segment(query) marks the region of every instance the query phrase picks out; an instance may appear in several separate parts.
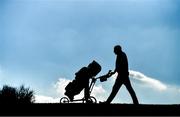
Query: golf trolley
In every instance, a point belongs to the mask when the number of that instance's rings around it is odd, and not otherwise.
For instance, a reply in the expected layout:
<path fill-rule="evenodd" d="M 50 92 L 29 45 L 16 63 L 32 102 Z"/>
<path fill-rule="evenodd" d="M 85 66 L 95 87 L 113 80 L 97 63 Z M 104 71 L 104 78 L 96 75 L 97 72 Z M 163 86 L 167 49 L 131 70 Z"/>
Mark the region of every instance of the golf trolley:
<path fill-rule="evenodd" d="M 95 78 L 91 78 L 91 82 L 89 88 L 89 93 L 91 94 L 92 91 L 97 80 L 100 79 L 101 82 L 103 82 L 107 80 L 107 78 L 111 77 L 112 73 L 110 69 L 109 72 L 106 74 L 102 76 Z M 60 99 L 60 103 L 69 103 L 70 101 L 71 100 L 67 97 L 63 97 Z M 74 99 L 70 102 L 76 102 L 81 101 L 79 102 L 85 103 L 86 101 L 84 96 L 82 99 Z M 97 101 L 95 97 L 91 96 L 90 96 L 88 100 L 89 100 L 89 102 L 93 103 L 97 103 Z"/>

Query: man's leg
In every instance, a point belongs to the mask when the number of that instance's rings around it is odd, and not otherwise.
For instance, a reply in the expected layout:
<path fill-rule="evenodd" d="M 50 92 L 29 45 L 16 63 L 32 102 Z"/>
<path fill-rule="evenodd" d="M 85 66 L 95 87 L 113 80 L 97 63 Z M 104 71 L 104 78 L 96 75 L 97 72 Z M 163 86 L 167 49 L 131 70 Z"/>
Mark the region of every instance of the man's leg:
<path fill-rule="evenodd" d="M 131 85 L 129 78 L 128 79 L 128 80 L 124 82 L 126 83 L 124 83 L 132 98 L 134 104 L 139 104 L 138 100 L 134 91 Z"/>
<path fill-rule="evenodd" d="M 106 102 L 107 103 L 111 103 L 114 98 L 122 85 L 122 82 L 118 80 L 117 79 L 112 89 L 112 91 Z"/>

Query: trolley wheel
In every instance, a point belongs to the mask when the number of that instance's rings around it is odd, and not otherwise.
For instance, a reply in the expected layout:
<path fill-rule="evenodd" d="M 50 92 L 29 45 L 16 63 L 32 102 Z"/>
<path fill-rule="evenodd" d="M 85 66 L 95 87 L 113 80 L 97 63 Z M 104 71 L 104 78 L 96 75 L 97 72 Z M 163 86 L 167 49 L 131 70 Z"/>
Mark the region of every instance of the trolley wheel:
<path fill-rule="evenodd" d="M 70 101 L 67 97 L 63 97 L 60 99 L 60 103 L 69 103 Z"/>
<path fill-rule="evenodd" d="M 91 99 L 92 103 L 97 103 L 97 101 L 95 97 L 91 96 L 90 97 L 90 101 Z"/>
<path fill-rule="evenodd" d="M 90 103 L 97 103 L 97 101 L 95 97 L 91 96 L 90 97 L 89 99 Z M 87 103 L 84 98 L 83 99 L 83 103 Z"/>

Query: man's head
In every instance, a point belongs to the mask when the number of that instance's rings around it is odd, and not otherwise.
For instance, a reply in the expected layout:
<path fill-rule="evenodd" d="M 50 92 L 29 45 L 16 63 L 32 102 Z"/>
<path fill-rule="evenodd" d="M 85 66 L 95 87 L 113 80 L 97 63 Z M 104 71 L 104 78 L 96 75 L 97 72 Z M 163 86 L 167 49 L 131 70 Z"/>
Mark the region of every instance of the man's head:
<path fill-rule="evenodd" d="M 114 52 L 116 55 L 122 52 L 121 46 L 120 45 L 116 45 L 114 48 Z"/>

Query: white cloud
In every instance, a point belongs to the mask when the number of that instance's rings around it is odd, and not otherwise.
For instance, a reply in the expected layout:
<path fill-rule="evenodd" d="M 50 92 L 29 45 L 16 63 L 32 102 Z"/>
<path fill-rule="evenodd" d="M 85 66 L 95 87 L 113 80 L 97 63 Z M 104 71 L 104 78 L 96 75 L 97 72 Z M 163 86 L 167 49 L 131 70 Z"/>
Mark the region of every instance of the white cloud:
<path fill-rule="evenodd" d="M 106 99 L 105 95 L 107 91 L 105 90 L 101 84 L 96 86 L 95 86 L 92 92 L 92 96 L 93 96 L 98 100 L 96 101 L 101 100 L 106 100 Z"/>
<path fill-rule="evenodd" d="M 94 96 L 104 93 L 106 93 L 106 90 L 101 86 L 103 85 L 97 85 L 99 86 L 95 86 L 93 90 L 92 95 L 96 95 Z"/>
<path fill-rule="evenodd" d="M 158 103 L 160 97 L 164 97 L 165 95 L 169 96 L 168 99 L 162 100 L 161 99 L 161 103 L 176 103 L 176 99 L 175 101 L 174 98 L 171 97 L 175 96 L 178 97 L 180 93 L 180 89 L 178 87 L 171 85 L 166 85 L 160 81 L 153 78 L 147 76 L 140 72 L 131 70 L 128 72 L 130 73 L 129 76 L 134 79 L 140 82 L 140 85 L 144 87 L 145 88 L 150 88 L 155 90 L 157 92 L 155 93 L 154 91 L 150 90 L 149 91 L 148 95 L 152 93 L 154 96 L 154 92 L 156 95 L 156 100 L 155 100 L 151 102 L 151 100 L 147 100 L 143 102 L 147 103 Z M 37 95 L 35 96 L 36 100 L 36 103 L 59 103 L 60 98 L 66 96 L 64 95 L 65 89 L 65 88 L 67 85 L 71 80 L 64 78 L 59 78 L 57 82 L 54 84 L 54 88 L 56 92 L 57 95 L 58 93 L 58 98 L 51 97 L 49 96 Z M 107 90 L 101 85 L 103 84 L 97 84 L 99 85 L 95 85 L 93 90 L 91 96 L 94 96 L 97 100 L 98 101 L 106 100 L 110 92 L 109 91 L 107 95 Z M 76 99 L 81 99 L 84 95 L 84 91 L 82 91 L 82 92 L 74 97 Z M 124 98 L 123 96 L 121 101 L 118 98 L 117 102 L 126 101 L 126 100 L 122 99 Z M 112 76 L 112 80 L 115 80 L 117 73 L 116 74 Z M 141 102 L 143 101 L 140 96 Z M 163 94 L 158 92 L 162 92 L 163 90 Z M 115 82 L 111 82 L 112 84 Z M 141 95 L 142 97 L 145 95 Z M 141 92 L 141 88 L 140 91 L 138 92 Z M 72 103 L 77 103 L 75 102 L 74 102 Z M 135 83 L 137 83 L 136 81 Z"/>
<path fill-rule="evenodd" d="M 39 95 L 35 95 L 35 103 L 58 103 L 59 102 L 59 98 L 55 98 L 47 96 Z"/>
<path fill-rule="evenodd" d="M 149 77 L 140 72 L 131 70 L 129 70 L 129 77 L 139 81 L 141 82 L 143 86 L 152 88 L 159 91 L 165 91 L 167 89 L 167 85 L 158 80 L 157 80 L 154 78 Z M 117 73 L 112 76 L 115 81 L 116 76 L 117 78 Z"/>
<path fill-rule="evenodd" d="M 147 76 L 140 72 L 132 70 L 129 70 L 129 77 L 139 82 L 132 82 L 135 84 L 133 88 L 135 88 L 135 90 L 137 94 L 138 98 L 140 102 L 140 103 L 153 104 L 178 104 L 180 103 L 179 99 L 180 95 L 180 90 L 179 86 L 170 84 L 166 84 L 154 78 Z M 132 101 L 127 101 L 125 100 L 129 97 L 125 97 L 128 95 L 123 92 L 121 92 L 121 94 L 117 97 L 122 96 L 121 98 L 117 98 L 114 100 L 118 103 L 122 101 L 122 102 L 126 102 L 128 103 Z M 117 73 L 112 76 L 112 80 L 115 80 L 117 76 Z M 144 92 L 147 91 L 148 89 L 148 92 Z M 147 98 L 150 97 L 152 98 Z M 119 100 L 120 99 L 122 100 Z"/>
<path fill-rule="evenodd" d="M 54 89 L 55 87 L 56 92 L 59 96 L 60 97 L 64 97 L 65 95 L 64 96 L 65 90 L 65 88 L 70 81 L 71 83 L 71 80 L 64 78 L 59 78 L 57 82 L 54 84 Z M 75 96 L 74 98 L 78 99 L 83 97 L 83 92 L 81 92 L 81 93 Z"/>
<path fill-rule="evenodd" d="M 71 80 L 64 78 L 59 78 L 57 82 L 55 83 L 54 88 L 55 88 L 57 93 L 62 97 L 66 95 L 64 95 L 65 89 L 65 88 L 67 85 Z M 91 95 L 95 97 L 97 98 L 95 99 L 105 99 L 101 96 L 106 93 L 106 90 L 101 86 L 103 85 L 96 85 L 98 86 L 95 85 L 94 87 Z M 84 91 L 80 91 L 82 92 L 74 97 L 74 98 L 78 99 L 83 97 L 84 95 Z"/>
<path fill-rule="evenodd" d="M 47 96 L 43 95 L 35 95 L 35 101 L 36 99 L 35 103 L 59 103 L 60 99 L 60 98 L 64 96 L 65 88 L 65 86 L 72 80 L 69 80 L 65 78 L 59 78 L 57 82 L 53 85 L 53 89 L 55 89 L 55 93 L 58 94 L 58 97 Z"/>
<path fill-rule="evenodd" d="M 64 78 L 59 78 L 58 80 L 54 85 L 54 87 L 57 93 L 61 96 L 63 96 L 65 92 L 65 88 L 67 85 L 71 80 Z"/>
<path fill-rule="evenodd" d="M 129 77 L 133 78 L 141 82 L 147 86 L 159 91 L 165 91 L 167 89 L 167 85 L 166 85 L 160 81 L 153 78 L 147 76 L 142 73 L 137 71 L 129 70 Z"/>

